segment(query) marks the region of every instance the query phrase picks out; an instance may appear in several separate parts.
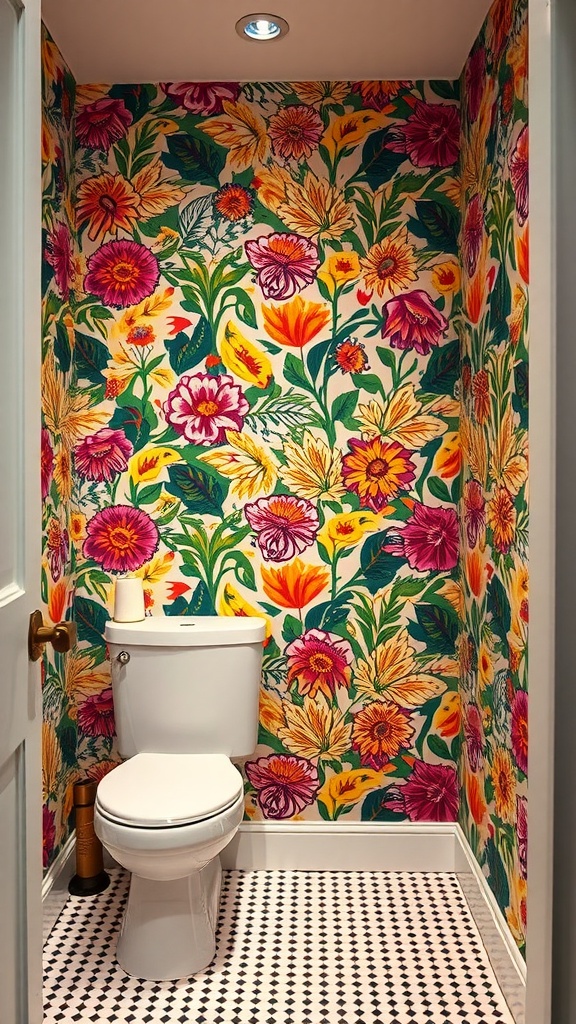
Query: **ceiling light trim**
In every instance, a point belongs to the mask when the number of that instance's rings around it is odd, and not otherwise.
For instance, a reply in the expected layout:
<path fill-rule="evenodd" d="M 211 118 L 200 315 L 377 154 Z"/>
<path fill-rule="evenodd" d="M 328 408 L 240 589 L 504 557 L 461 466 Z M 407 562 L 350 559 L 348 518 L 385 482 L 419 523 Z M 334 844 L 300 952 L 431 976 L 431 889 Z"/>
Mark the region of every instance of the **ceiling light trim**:
<path fill-rule="evenodd" d="M 258 12 L 244 16 L 238 20 L 235 27 L 238 34 L 246 41 L 259 43 L 277 41 L 286 35 L 289 30 L 288 22 L 284 19 L 276 15 Z M 265 23 L 271 28 L 267 34 L 264 27 Z M 259 33 L 256 28 L 260 23 L 263 30 Z"/>

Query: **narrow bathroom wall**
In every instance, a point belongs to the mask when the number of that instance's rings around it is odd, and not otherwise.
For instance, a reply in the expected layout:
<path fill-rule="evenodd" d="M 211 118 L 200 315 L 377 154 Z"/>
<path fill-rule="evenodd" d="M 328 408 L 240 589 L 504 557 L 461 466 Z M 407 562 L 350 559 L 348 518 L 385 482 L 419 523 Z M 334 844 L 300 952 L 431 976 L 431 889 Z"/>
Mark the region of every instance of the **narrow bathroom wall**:
<path fill-rule="evenodd" d="M 527 0 L 500 0 L 492 8 L 462 75 L 462 234 L 461 238 L 463 307 L 459 328 L 462 349 L 461 432 L 463 459 L 463 494 L 460 507 L 462 577 L 464 585 L 464 621 L 459 643 L 464 741 L 461 762 L 461 796 L 459 820 L 520 948 L 524 950 L 526 929 L 528 717 L 527 673 L 528 613 L 528 219 Z"/>
<path fill-rule="evenodd" d="M 457 569 L 459 475 L 457 382 L 460 356 L 452 315 L 460 280 L 457 258 L 459 113 L 457 87 L 451 82 L 175 84 L 78 88 L 76 115 L 76 212 L 81 254 L 74 363 L 88 425 L 73 445 L 76 596 L 83 675 L 92 688 L 73 683 L 76 719 L 81 726 L 78 767 L 100 772 L 110 767 L 111 692 L 105 672 L 102 633 L 118 572 L 141 574 L 150 614 L 263 614 L 269 622 L 262 693 L 260 746 L 247 767 L 247 817 L 280 819 L 453 820 L 457 814 L 459 731 L 456 649 L 459 600 Z"/>

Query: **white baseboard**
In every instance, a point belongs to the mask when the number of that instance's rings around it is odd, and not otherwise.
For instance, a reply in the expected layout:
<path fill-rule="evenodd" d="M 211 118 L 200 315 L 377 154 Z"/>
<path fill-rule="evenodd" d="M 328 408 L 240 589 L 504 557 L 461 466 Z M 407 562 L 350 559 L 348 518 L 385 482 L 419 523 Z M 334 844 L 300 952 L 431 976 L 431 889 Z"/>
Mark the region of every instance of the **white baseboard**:
<path fill-rule="evenodd" d="M 460 826 L 456 825 L 454 830 L 456 871 L 459 876 L 468 876 L 474 883 L 474 887 L 483 904 L 484 915 L 501 942 L 511 963 L 515 970 L 521 983 L 525 986 L 527 977 L 526 963 L 520 952 L 503 914 L 485 876 L 475 858 Z M 485 942 L 484 930 L 481 926 L 477 917 L 477 923 Z"/>
<path fill-rule="evenodd" d="M 256 870 L 405 871 L 454 871 L 454 826 L 433 823 L 381 824 L 320 822 L 316 823 L 297 823 L 250 822 L 242 824 L 236 836 L 221 854 L 222 866 L 227 869 Z"/>
<path fill-rule="evenodd" d="M 74 830 L 68 838 L 58 855 L 48 869 L 43 879 L 42 888 L 42 900 L 44 901 L 53 890 L 67 889 L 68 883 L 74 872 L 75 841 L 76 835 Z"/>

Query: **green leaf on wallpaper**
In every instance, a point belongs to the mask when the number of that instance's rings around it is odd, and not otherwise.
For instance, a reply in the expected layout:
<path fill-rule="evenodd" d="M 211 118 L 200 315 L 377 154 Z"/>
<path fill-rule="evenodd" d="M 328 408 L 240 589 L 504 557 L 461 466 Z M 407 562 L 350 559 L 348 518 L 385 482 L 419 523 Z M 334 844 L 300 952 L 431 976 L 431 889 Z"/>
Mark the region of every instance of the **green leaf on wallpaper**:
<path fill-rule="evenodd" d="M 356 408 L 358 397 L 358 393 L 355 391 L 341 394 L 336 397 L 332 405 L 332 417 L 334 421 L 340 421 L 346 425 L 348 420 L 352 417 Z"/>
<path fill-rule="evenodd" d="M 63 761 L 66 767 L 77 767 L 77 729 L 66 714 L 57 724 L 55 730 Z"/>
<path fill-rule="evenodd" d="M 351 375 L 351 379 L 356 388 L 364 390 L 372 394 L 381 393 L 384 397 L 384 388 L 383 383 L 377 375 L 368 373 L 355 373 Z"/>
<path fill-rule="evenodd" d="M 460 95 L 460 84 L 458 80 L 430 80 L 428 83 L 429 86 L 436 95 L 444 99 L 453 100 L 458 100 Z"/>
<path fill-rule="evenodd" d="M 437 757 L 448 761 L 452 760 L 450 750 L 447 745 L 446 742 L 437 735 L 433 733 L 427 736 L 428 747 Z"/>
<path fill-rule="evenodd" d="M 199 581 L 189 601 L 182 595 L 172 602 L 163 606 L 164 614 L 174 616 L 201 615 L 215 615 L 214 607 L 207 588 L 203 581 Z"/>
<path fill-rule="evenodd" d="M 309 391 L 313 390 L 304 370 L 302 359 L 289 352 L 284 360 L 283 374 L 286 380 L 291 384 Z"/>
<path fill-rule="evenodd" d="M 420 200 L 415 202 L 416 217 L 408 219 L 408 230 L 417 237 L 426 240 L 432 249 L 438 250 L 448 253 L 458 253 L 458 238 L 460 227 L 460 219 L 456 207 L 450 204 L 431 200 Z"/>
<path fill-rule="evenodd" d="M 252 564 L 244 553 L 240 551 L 234 551 L 227 554 L 226 559 L 234 561 L 234 573 L 238 582 L 249 589 L 253 591 L 257 589 L 254 569 Z"/>
<path fill-rule="evenodd" d="M 505 908 L 509 906 L 510 894 L 508 878 L 506 869 L 493 838 L 489 838 L 486 845 L 485 851 L 486 861 L 488 868 L 488 878 L 490 886 L 498 902 L 499 906 Z"/>
<path fill-rule="evenodd" d="M 70 368 L 72 354 L 69 336 L 67 328 L 60 319 L 56 324 L 56 330 L 53 347 L 55 355 L 62 373 L 67 373 Z"/>
<path fill-rule="evenodd" d="M 324 360 L 332 344 L 332 340 L 327 340 L 315 344 L 309 348 L 306 361 L 309 373 L 313 380 L 315 381 Z"/>
<path fill-rule="evenodd" d="M 218 188 L 220 184 L 220 175 L 226 163 L 226 151 L 210 142 L 206 136 L 186 133 L 167 136 L 167 143 L 168 153 L 162 154 L 161 158 L 166 167 L 178 172 L 184 180 L 192 182 L 196 185 L 202 184 Z"/>
<path fill-rule="evenodd" d="M 205 317 L 201 316 L 198 321 L 190 337 L 184 332 L 178 332 L 175 337 L 165 340 L 164 344 L 169 356 L 170 365 L 176 374 L 180 375 L 196 366 L 212 352 L 213 339 L 211 326 Z"/>
<path fill-rule="evenodd" d="M 450 492 L 445 482 L 438 477 L 430 476 L 427 481 L 427 485 L 430 492 L 434 497 L 441 501 L 449 503 L 452 501 Z"/>
<path fill-rule="evenodd" d="M 375 594 L 378 590 L 393 580 L 403 563 L 403 559 L 384 550 L 387 537 L 387 531 L 382 531 L 367 538 L 361 549 L 360 562 L 367 586 L 371 594 Z"/>
<path fill-rule="evenodd" d="M 392 349 L 382 346 L 377 346 L 376 351 L 381 362 L 390 369 L 395 370 L 396 368 L 396 355 Z"/>
<path fill-rule="evenodd" d="M 356 177 L 368 181 L 370 187 L 374 190 L 391 179 L 406 158 L 405 154 L 395 152 L 386 145 L 394 139 L 392 133 L 388 128 L 384 130 L 372 133 L 368 138 L 362 150 L 362 160 L 360 168 Z"/>
<path fill-rule="evenodd" d="M 112 429 L 122 430 L 132 444 L 135 451 L 141 448 L 147 443 L 151 429 L 151 424 L 143 415 L 141 399 L 132 398 L 124 393 L 117 399 L 117 407 L 108 425 Z M 154 413 L 154 425 L 155 427 L 157 421 Z M 126 403 L 120 405 L 120 400 Z"/>
<path fill-rule="evenodd" d="M 460 355 L 459 340 L 455 339 L 434 349 L 431 353 L 425 370 L 420 381 L 420 390 L 433 394 L 452 395 L 460 373 Z"/>
<path fill-rule="evenodd" d="M 426 653 L 437 655 L 443 654 L 450 655 L 454 653 L 456 641 L 458 636 L 458 619 L 455 613 L 447 607 L 441 607 L 437 605 L 420 604 L 415 607 L 417 622 L 410 622 L 408 630 L 413 639 L 426 644 Z"/>
<path fill-rule="evenodd" d="M 300 620 L 296 617 L 288 613 L 285 618 L 282 627 L 282 636 L 286 643 L 290 643 L 302 635 L 304 628 Z"/>
<path fill-rule="evenodd" d="M 209 474 L 204 470 L 192 465 L 174 464 L 168 467 L 169 481 L 166 486 L 168 492 L 181 499 L 188 509 L 196 514 L 222 517 L 222 505 L 227 492 L 227 485 L 218 481 L 215 477 Z"/>
<path fill-rule="evenodd" d="M 390 795 L 387 789 L 382 789 L 369 792 L 362 804 L 361 811 L 361 821 L 399 822 L 405 818 L 404 813 L 398 813 L 386 806 L 386 801 L 390 799 Z"/>
<path fill-rule="evenodd" d="M 233 295 L 236 299 L 236 312 L 239 319 L 245 324 L 256 330 L 258 326 L 255 306 L 251 298 L 246 291 L 240 288 L 231 288 L 228 294 Z"/>
<path fill-rule="evenodd" d="M 184 247 L 197 240 L 203 240 L 206 234 L 213 224 L 213 212 L 212 195 L 197 197 L 191 201 L 180 211 L 179 220 L 179 233 Z"/>
<path fill-rule="evenodd" d="M 74 603 L 74 617 L 78 630 L 78 640 L 95 646 L 104 644 L 104 627 L 109 618 L 108 610 L 103 605 L 89 599 L 81 597 L 76 597 Z"/>
<path fill-rule="evenodd" d="M 146 114 L 150 106 L 151 101 L 156 97 L 157 91 L 157 87 L 152 84 L 146 84 L 126 85 L 121 84 L 111 86 L 108 90 L 107 95 L 112 98 L 121 100 L 133 116 L 134 123 Z"/>
<path fill-rule="evenodd" d="M 501 581 L 497 575 L 494 575 L 488 584 L 487 593 L 487 610 L 491 614 L 490 627 L 498 636 L 505 643 L 511 627 L 511 611 L 509 599 L 505 589 Z"/>
<path fill-rule="evenodd" d="M 107 367 L 110 354 L 108 347 L 102 342 L 95 338 L 75 330 L 74 364 L 78 380 L 87 380 L 98 385 L 106 380 L 102 372 Z"/>
<path fill-rule="evenodd" d="M 138 507 L 144 504 L 150 504 L 159 500 L 163 487 L 163 483 L 151 484 L 138 489 L 137 500 Z"/>

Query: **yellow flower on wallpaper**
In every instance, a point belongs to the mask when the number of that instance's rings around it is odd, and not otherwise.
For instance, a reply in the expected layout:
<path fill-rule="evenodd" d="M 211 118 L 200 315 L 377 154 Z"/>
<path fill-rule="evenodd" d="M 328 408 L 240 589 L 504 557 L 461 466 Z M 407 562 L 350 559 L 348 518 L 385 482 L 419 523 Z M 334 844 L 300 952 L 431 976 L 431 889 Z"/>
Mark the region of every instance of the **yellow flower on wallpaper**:
<path fill-rule="evenodd" d="M 418 265 L 414 248 L 408 241 L 407 228 L 398 228 L 395 232 L 369 249 L 365 257 L 360 260 L 365 283 L 368 290 L 374 290 L 380 298 L 386 294 L 394 295 L 409 288 L 411 283 L 417 280 Z"/>
<path fill-rule="evenodd" d="M 375 398 L 366 405 L 360 404 L 356 415 L 361 427 L 363 438 L 367 440 L 380 436 L 385 436 L 412 450 L 419 449 L 445 431 L 445 424 L 435 416 L 421 413 L 422 403 L 416 399 L 414 384 L 405 384 L 392 393 L 385 407 Z"/>
<path fill-rule="evenodd" d="M 357 690 L 369 700 L 380 701 L 394 701 L 402 707 L 417 707 L 429 700 L 444 693 L 448 687 L 442 680 L 426 673 L 419 672 L 415 659 L 415 652 L 409 643 L 408 631 L 403 627 L 391 638 L 379 646 L 363 660 L 359 660 L 356 666 L 354 681 Z"/>
<path fill-rule="evenodd" d="M 77 704 L 87 697 L 100 692 L 110 686 L 110 671 L 101 665 L 97 665 L 92 654 L 75 648 L 66 655 L 64 672 L 65 680 L 65 690 L 72 707 L 69 713 L 71 718 L 76 716 L 72 712 Z"/>
<path fill-rule="evenodd" d="M 207 119 L 199 123 L 198 128 L 207 134 L 220 145 L 229 150 L 229 162 L 232 169 L 240 171 L 264 162 L 268 154 L 270 141 L 264 119 L 245 103 L 224 100 L 222 104 L 224 113 L 219 116 Z"/>
<path fill-rule="evenodd" d="M 99 410 L 91 406 L 91 395 L 89 391 L 79 391 L 72 386 L 67 378 L 56 369 L 54 356 L 50 351 L 44 359 L 41 371 L 41 401 L 45 424 L 52 434 L 60 437 L 62 444 L 68 451 L 84 436 L 95 432 L 109 422 L 109 414 L 104 410 Z"/>
<path fill-rule="evenodd" d="M 175 555 L 173 551 L 168 551 L 163 555 L 157 555 L 149 562 L 134 572 L 134 576 L 141 578 L 145 583 L 150 584 L 158 583 L 168 575 L 172 569 Z"/>
<path fill-rule="evenodd" d="M 280 729 L 278 735 L 283 744 L 293 753 L 305 758 L 327 760 L 338 760 L 350 749 L 351 737 L 351 723 L 346 723 L 344 714 L 336 707 L 332 706 L 320 695 L 316 700 L 305 695 L 302 706 L 286 703 L 284 707 L 285 726 Z"/>
<path fill-rule="evenodd" d="M 344 807 L 355 804 L 368 792 L 381 786 L 386 775 L 385 771 L 377 771 L 367 768 L 359 768 L 345 771 L 329 776 L 323 786 L 318 795 L 319 800 L 325 805 L 331 818 L 335 817 L 335 812 Z"/>
<path fill-rule="evenodd" d="M 216 450 L 200 453 L 198 458 L 232 481 L 230 490 L 241 500 L 251 500 L 258 495 L 267 496 L 274 490 L 279 472 L 279 463 L 271 451 L 259 444 L 246 431 L 239 432 L 226 430 L 227 446 L 221 446 Z"/>
<path fill-rule="evenodd" d="M 170 208 L 179 203 L 186 197 L 186 193 L 183 189 L 167 180 L 160 180 L 163 166 L 159 160 L 148 164 L 132 178 L 132 185 L 139 198 L 137 210 L 139 218 L 146 219 L 160 215 Z"/>
<path fill-rule="evenodd" d="M 511 824 L 515 823 L 516 809 L 516 774 L 511 755 L 508 750 L 498 746 L 494 751 L 490 776 L 494 790 L 494 794 L 496 813 L 502 820 Z"/>
<path fill-rule="evenodd" d="M 319 81 L 317 82 L 302 82 L 290 83 L 293 90 L 304 103 L 311 105 L 337 105 L 342 103 L 350 91 L 350 83 L 343 81 Z"/>
<path fill-rule="evenodd" d="M 277 735 L 279 730 L 286 725 L 282 702 L 279 698 L 263 686 L 261 686 L 259 700 L 259 720 L 264 729 L 273 735 Z"/>
<path fill-rule="evenodd" d="M 277 214 L 287 227 L 301 235 L 312 238 L 317 236 L 322 239 L 339 239 L 348 230 L 354 228 L 354 219 L 342 191 L 327 181 L 308 171 L 302 184 L 291 179 L 285 185 L 285 200 L 276 209 Z"/>
<path fill-rule="evenodd" d="M 432 719 L 431 729 L 444 738 L 453 738 L 459 734 L 461 725 L 461 700 L 459 692 L 449 692 L 444 697 Z"/>
<path fill-rule="evenodd" d="M 264 321 L 264 329 L 272 340 L 283 346 L 302 349 L 314 339 L 327 325 L 330 321 L 330 311 L 325 304 L 305 300 L 297 294 L 294 298 L 280 306 L 268 306 L 262 304 L 261 309 Z"/>
<path fill-rule="evenodd" d="M 512 310 L 507 320 L 509 327 L 511 341 L 515 346 L 519 343 L 524 328 L 525 314 L 528 302 L 526 289 L 517 284 L 514 289 L 513 297 Z"/>
<path fill-rule="evenodd" d="M 511 406 L 508 405 L 499 424 L 495 425 L 496 430 L 491 447 L 492 472 L 495 480 L 505 487 L 513 497 L 517 494 L 528 478 L 527 437 L 526 432 L 515 427 Z"/>
<path fill-rule="evenodd" d="M 325 261 L 321 269 L 318 273 L 318 277 L 327 287 L 330 295 L 334 295 L 336 289 L 350 282 L 357 280 L 361 272 L 359 255 L 353 251 L 332 252 Z"/>
<path fill-rule="evenodd" d="M 318 533 L 318 540 L 325 548 L 330 558 L 336 553 L 355 546 L 362 540 L 366 533 L 373 532 L 379 528 L 381 517 L 386 514 L 387 508 L 378 515 L 372 512 L 363 510 L 337 514 L 327 519 L 324 525 Z"/>
<path fill-rule="evenodd" d="M 266 624 L 266 637 L 270 637 L 272 633 L 272 626 L 270 618 L 261 609 L 249 603 L 231 583 L 227 582 L 222 589 L 218 605 L 218 614 L 224 616 L 251 617 L 257 617 L 264 620 Z"/>
<path fill-rule="evenodd" d="M 335 116 L 331 121 L 322 139 L 322 144 L 328 152 L 332 159 L 338 157 L 348 147 L 355 147 L 371 133 L 384 127 L 390 120 L 388 116 L 380 112 L 365 109 Z"/>
<path fill-rule="evenodd" d="M 315 436 L 309 431 L 305 431 L 301 443 L 291 439 L 284 442 L 283 448 L 286 464 L 282 471 L 282 478 L 292 492 L 299 496 L 310 499 L 336 500 L 344 496 L 346 491 L 342 481 L 342 454 L 339 449 L 331 448 L 322 438 Z"/>
<path fill-rule="evenodd" d="M 460 423 L 460 438 L 463 456 L 469 466 L 472 477 L 485 486 L 488 472 L 488 455 L 485 434 L 482 428 L 467 417 L 463 405 Z"/>
<path fill-rule="evenodd" d="M 65 447 L 61 447 L 55 452 L 53 474 L 60 499 L 64 502 L 68 502 L 71 499 L 73 483 L 70 451 Z"/>
<path fill-rule="evenodd" d="M 271 362 L 267 355 L 243 335 L 233 321 L 229 320 L 224 329 L 224 333 L 219 346 L 221 359 L 225 366 L 237 376 L 263 389 L 267 388 L 272 379 L 273 371 Z"/>
<path fill-rule="evenodd" d="M 42 723 L 42 781 L 43 799 L 45 800 L 57 790 L 58 782 L 62 766 L 62 752 L 53 723 L 45 719 Z"/>
<path fill-rule="evenodd" d="M 85 514 L 78 511 L 71 511 L 70 516 L 69 530 L 71 540 L 76 543 L 83 539 L 86 534 L 86 524 L 87 518 Z"/>
<path fill-rule="evenodd" d="M 300 610 L 305 607 L 327 587 L 329 580 L 328 572 L 323 568 L 315 566 L 306 565 L 297 557 L 293 562 L 277 568 L 261 566 L 261 573 L 264 591 L 271 602 L 284 608 Z"/>
<path fill-rule="evenodd" d="M 283 166 L 276 164 L 271 164 L 266 167 L 259 168 L 252 183 L 257 193 L 259 201 L 271 211 L 276 213 L 281 203 L 285 200 L 286 192 L 286 186 L 292 179 L 290 174 Z"/>
<path fill-rule="evenodd" d="M 434 471 L 443 479 L 448 480 L 457 476 L 461 472 L 462 462 L 460 440 L 458 432 L 450 432 L 444 436 L 441 447 L 439 448 L 434 457 L 433 466 Z"/>
<path fill-rule="evenodd" d="M 140 483 L 155 480 L 166 466 L 182 460 L 182 453 L 173 448 L 166 446 L 153 446 L 143 449 L 131 457 L 128 463 L 128 470 L 134 483 Z"/>
<path fill-rule="evenodd" d="M 454 260 L 449 260 L 434 265 L 431 276 L 433 287 L 442 294 L 452 294 L 460 291 L 461 277 L 461 272 L 459 263 Z"/>

